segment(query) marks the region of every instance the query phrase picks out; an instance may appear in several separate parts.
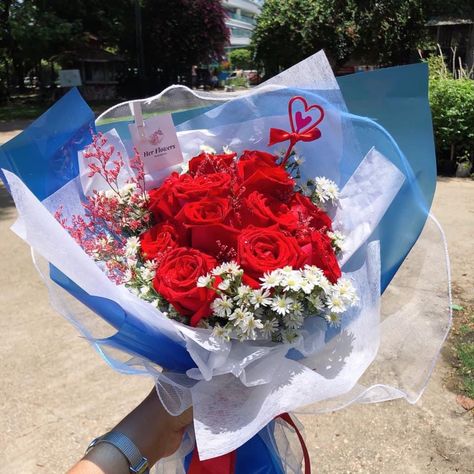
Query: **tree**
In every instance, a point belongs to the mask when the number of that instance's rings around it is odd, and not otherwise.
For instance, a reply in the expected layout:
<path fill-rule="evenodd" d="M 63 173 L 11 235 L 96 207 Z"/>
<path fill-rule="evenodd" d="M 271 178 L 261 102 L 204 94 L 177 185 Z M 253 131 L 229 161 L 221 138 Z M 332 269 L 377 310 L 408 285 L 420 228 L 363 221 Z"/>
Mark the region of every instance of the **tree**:
<path fill-rule="evenodd" d="M 32 68 L 37 68 L 40 63 L 64 52 L 74 51 L 84 46 L 84 38 L 93 37 L 96 44 L 129 59 L 131 72 L 137 63 L 137 43 L 143 45 L 146 71 L 151 86 L 149 92 L 156 92 L 157 88 L 176 81 L 178 74 L 191 73 L 191 65 L 211 62 L 222 57 L 229 35 L 225 22 L 225 11 L 220 0 L 115 0 L 111 2 L 99 0 L 0 0 L 0 53 L 0 76 L 7 66 L 1 64 L 1 58 L 8 65 L 12 65 L 20 85 L 25 74 Z M 141 41 L 137 41 L 135 8 L 140 7 L 143 33 Z"/>
<path fill-rule="evenodd" d="M 27 72 L 34 68 L 38 70 L 41 62 L 60 52 L 71 45 L 81 33 L 81 26 L 79 21 L 70 21 L 59 16 L 50 8 L 44 0 L 12 0 L 4 3 L 1 13 L 1 26 L 2 34 L 1 43 L 4 48 L 4 67 L 8 70 L 11 64 L 17 85 L 23 88 L 23 79 Z"/>
<path fill-rule="evenodd" d="M 228 42 L 229 34 L 225 22 L 225 10 L 219 0 L 142 0 L 141 4 L 142 8 L 144 59 L 147 77 L 151 84 L 149 92 L 156 92 L 157 88 L 175 82 L 178 75 L 190 75 L 192 65 L 207 64 L 220 59 L 224 53 L 224 47 Z M 136 41 L 133 9 L 131 6 L 129 11 L 125 11 L 121 26 L 125 30 L 119 41 L 119 50 L 134 61 L 137 57 L 137 46 Z"/>
<path fill-rule="evenodd" d="M 359 0 L 357 9 L 354 14 L 358 30 L 358 40 L 355 45 L 355 55 L 370 63 L 384 66 L 409 63 L 411 59 L 411 54 L 426 37 L 425 23 L 427 22 L 420 0 L 387 0 L 383 1 L 371 0 Z"/>
<path fill-rule="evenodd" d="M 249 49 L 245 49 L 236 49 L 231 51 L 228 55 L 229 60 L 231 64 L 234 69 L 245 69 L 247 70 L 252 68 L 252 53 Z"/>
<path fill-rule="evenodd" d="M 338 66 L 355 56 L 366 61 L 382 65 L 398 64 L 408 62 L 410 52 L 424 36 L 424 18 L 421 0 L 288 0 L 284 2 L 277 0 L 267 0 L 258 19 L 253 41 L 257 59 L 262 61 L 270 74 L 276 73 L 279 69 L 289 67 L 320 49 L 324 49 L 333 65 Z"/>

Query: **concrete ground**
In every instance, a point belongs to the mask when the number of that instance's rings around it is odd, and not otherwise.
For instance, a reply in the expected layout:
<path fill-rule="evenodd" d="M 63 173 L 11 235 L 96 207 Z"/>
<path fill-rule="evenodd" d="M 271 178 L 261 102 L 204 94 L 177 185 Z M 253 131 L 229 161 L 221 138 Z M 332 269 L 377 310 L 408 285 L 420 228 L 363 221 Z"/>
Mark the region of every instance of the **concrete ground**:
<path fill-rule="evenodd" d="M 28 247 L 8 229 L 15 219 L 15 208 L 4 188 L 0 187 L 0 330 L 2 338 L 0 346 L 1 367 L 0 400 L 0 473 L 43 474 L 62 473 L 80 457 L 91 439 L 109 429 L 147 394 L 152 385 L 148 379 L 117 374 L 110 369 L 69 324 L 49 307 L 47 292 L 31 262 Z M 447 361 L 440 359 L 426 391 L 420 402 L 413 407 L 402 400 L 367 406 L 354 406 L 337 413 L 302 417 L 306 431 L 306 441 L 311 454 L 314 473 L 474 473 L 474 424 L 472 416 L 456 404 L 455 395 L 446 388 L 445 382 L 453 373 Z M 474 302 L 473 281 L 472 234 L 474 230 L 474 181 L 455 179 L 439 179 L 433 211 L 442 223 L 447 234 L 456 288 L 465 300 Z M 0 144 L 11 137 L 23 124 L 0 130 Z"/>

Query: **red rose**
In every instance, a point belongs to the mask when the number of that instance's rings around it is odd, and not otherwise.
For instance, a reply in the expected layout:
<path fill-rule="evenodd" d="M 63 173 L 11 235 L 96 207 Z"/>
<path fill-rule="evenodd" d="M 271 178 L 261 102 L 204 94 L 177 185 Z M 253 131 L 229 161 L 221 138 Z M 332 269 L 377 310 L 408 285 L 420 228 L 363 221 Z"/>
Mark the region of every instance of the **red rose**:
<path fill-rule="evenodd" d="M 254 191 L 258 191 L 266 196 L 272 196 L 282 201 L 288 200 L 293 191 L 294 185 L 294 181 L 285 169 L 275 163 L 276 157 L 267 153 L 261 152 L 250 152 L 246 151 L 242 156 L 237 164 L 237 172 L 245 191 L 245 195 L 248 195 Z"/>
<path fill-rule="evenodd" d="M 203 317 L 207 317 L 211 314 L 210 305 L 217 293 L 212 289 L 196 287 L 199 276 L 206 275 L 218 264 L 214 258 L 195 249 L 180 247 L 166 253 L 157 270 L 153 283 L 155 290 L 171 304 L 181 315 L 190 317 L 190 324 L 195 327 Z"/>
<path fill-rule="evenodd" d="M 149 192 L 150 199 L 149 210 L 153 213 L 156 220 L 160 221 L 174 218 L 183 206 L 188 202 L 207 197 L 223 197 L 228 194 L 231 183 L 231 176 L 226 173 L 215 173 L 193 177 L 189 174 L 180 175 L 177 173 L 172 173 L 159 188 L 154 189 Z"/>
<path fill-rule="evenodd" d="M 223 197 L 228 196 L 231 184 L 231 175 L 227 173 L 212 173 L 193 177 L 188 174 L 183 174 L 174 184 L 172 191 L 178 200 L 181 206 L 188 202 L 189 202 L 204 198 Z"/>
<path fill-rule="evenodd" d="M 314 231 L 311 236 L 312 253 L 311 258 L 311 264 L 316 266 L 322 270 L 330 282 L 334 284 L 341 276 L 341 271 L 333 248 L 331 244 L 331 239 L 326 235 L 318 231 Z"/>
<path fill-rule="evenodd" d="M 178 231 L 175 226 L 168 222 L 164 222 L 155 225 L 140 235 L 140 239 L 142 255 L 145 260 L 152 260 L 170 250 L 185 244 L 184 233 L 182 230 Z"/>
<path fill-rule="evenodd" d="M 209 174 L 221 172 L 229 172 L 237 153 L 223 154 L 211 154 L 203 152 L 189 161 L 189 172 L 193 177 L 197 174 Z"/>
<path fill-rule="evenodd" d="M 199 225 L 191 228 L 191 246 L 214 257 L 219 261 L 224 261 L 235 260 L 237 255 L 237 240 L 239 235 L 239 231 L 229 225 L 221 224 L 214 224 L 210 225 Z"/>
<path fill-rule="evenodd" d="M 217 198 L 210 199 L 202 199 L 198 201 L 186 203 L 176 217 L 177 220 L 187 226 L 205 225 L 223 223 L 226 219 L 230 211 L 230 202 L 228 198 Z"/>
<path fill-rule="evenodd" d="M 160 187 L 148 191 L 149 199 L 149 209 L 152 213 L 157 221 L 173 218 L 180 208 L 178 200 L 172 191 L 175 183 L 179 181 L 180 177 L 178 173 L 174 172 L 164 181 Z"/>
<path fill-rule="evenodd" d="M 263 167 L 270 168 L 277 168 L 278 166 L 275 161 L 276 161 L 277 157 L 269 153 L 258 151 L 253 151 L 246 150 L 242 154 L 238 162 L 237 167 L 237 171 L 239 176 L 242 181 L 244 181 L 257 171 Z"/>
<path fill-rule="evenodd" d="M 316 206 L 311 200 L 311 199 L 298 192 L 293 196 L 290 206 L 292 212 L 297 216 L 300 223 L 305 222 L 314 230 L 320 230 L 325 228 L 331 230 L 332 226 L 332 222 L 329 216 L 321 209 Z"/>
<path fill-rule="evenodd" d="M 332 222 L 329 216 L 324 211 L 319 208 L 307 197 L 297 192 L 294 195 L 290 204 L 290 210 L 297 222 L 296 229 L 294 234 L 300 244 L 306 244 L 310 242 L 312 233 L 317 230 L 332 230 Z"/>
<path fill-rule="evenodd" d="M 287 266 L 297 269 L 301 267 L 305 262 L 306 256 L 299 246 L 295 238 L 287 236 L 280 231 L 275 227 L 273 228 L 249 228 L 242 231 L 239 236 L 238 241 L 238 262 L 244 270 L 246 275 L 252 278 L 257 285 L 261 276 L 266 272 Z"/>
<path fill-rule="evenodd" d="M 287 205 L 271 196 L 265 196 L 258 191 L 254 191 L 243 200 L 243 204 L 240 210 L 241 219 L 243 228 L 251 225 L 259 227 L 266 227 L 278 224 L 281 228 L 289 230 L 295 229 L 298 223 L 296 216 L 292 213 Z"/>

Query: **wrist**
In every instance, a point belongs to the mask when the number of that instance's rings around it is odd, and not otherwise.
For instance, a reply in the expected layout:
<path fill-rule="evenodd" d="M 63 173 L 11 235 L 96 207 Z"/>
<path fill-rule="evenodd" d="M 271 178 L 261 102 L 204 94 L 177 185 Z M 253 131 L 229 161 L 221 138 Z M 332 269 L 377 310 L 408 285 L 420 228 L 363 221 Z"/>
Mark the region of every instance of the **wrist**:
<path fill-rule="evenodd" d="M 169 420 L 171 417 L 163 407 L 154 389 L 143 402 L 138 406 L 117 425 L 113 430 L 123 433 L 126 436 L 135 444 L 143 456 L 147 458 L 151 468 L 158 460 L 167 455 L 164 451 L 164 442 L 169 432 Z"/>
<path fill-rule="evenodd" d="M 83 472 L 95 472 L 97 468 L 104 474 L 130 474 L 129 462 L 120 450 L 111 444 L 105 443 L 101 443 L 97 445 L 86 454 L 81 462 Z M 77 472 L 80 474 L 81 470 Z"/>

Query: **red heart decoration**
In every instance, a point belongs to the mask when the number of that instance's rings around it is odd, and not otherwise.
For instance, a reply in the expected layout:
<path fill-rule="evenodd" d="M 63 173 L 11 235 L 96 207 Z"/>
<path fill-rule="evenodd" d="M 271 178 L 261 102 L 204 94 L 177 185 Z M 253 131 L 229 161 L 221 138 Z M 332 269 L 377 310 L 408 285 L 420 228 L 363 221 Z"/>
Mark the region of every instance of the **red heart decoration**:
<path fill-rule="evenodd" d="M 324 111 L 322 107 L 316 104 L 309 106 L 304 98 L 299 96 L 294 96 L 289 102 L 288 107 L 290 123 L 292 131 L 296 133 L 305 133 L 315 128 L 324 118 Z M 310 114 L 305 115 L 299 110 L 294 113 L 293 108 L 293 104 L 296 102 L 300 102 L 304 107 L 304 112 Z M 320 115 L 310 112 L 314 110 L 319 112 Z"/>
<path fill-rule="evenodd" d="M 303 117 L 302 113 L 298 110 L 295 115 L 296 125 L 297 130 L 301 130 L 302 129 L 311 122 L 312 119 L 311 116 L 307 116 Z"/>

